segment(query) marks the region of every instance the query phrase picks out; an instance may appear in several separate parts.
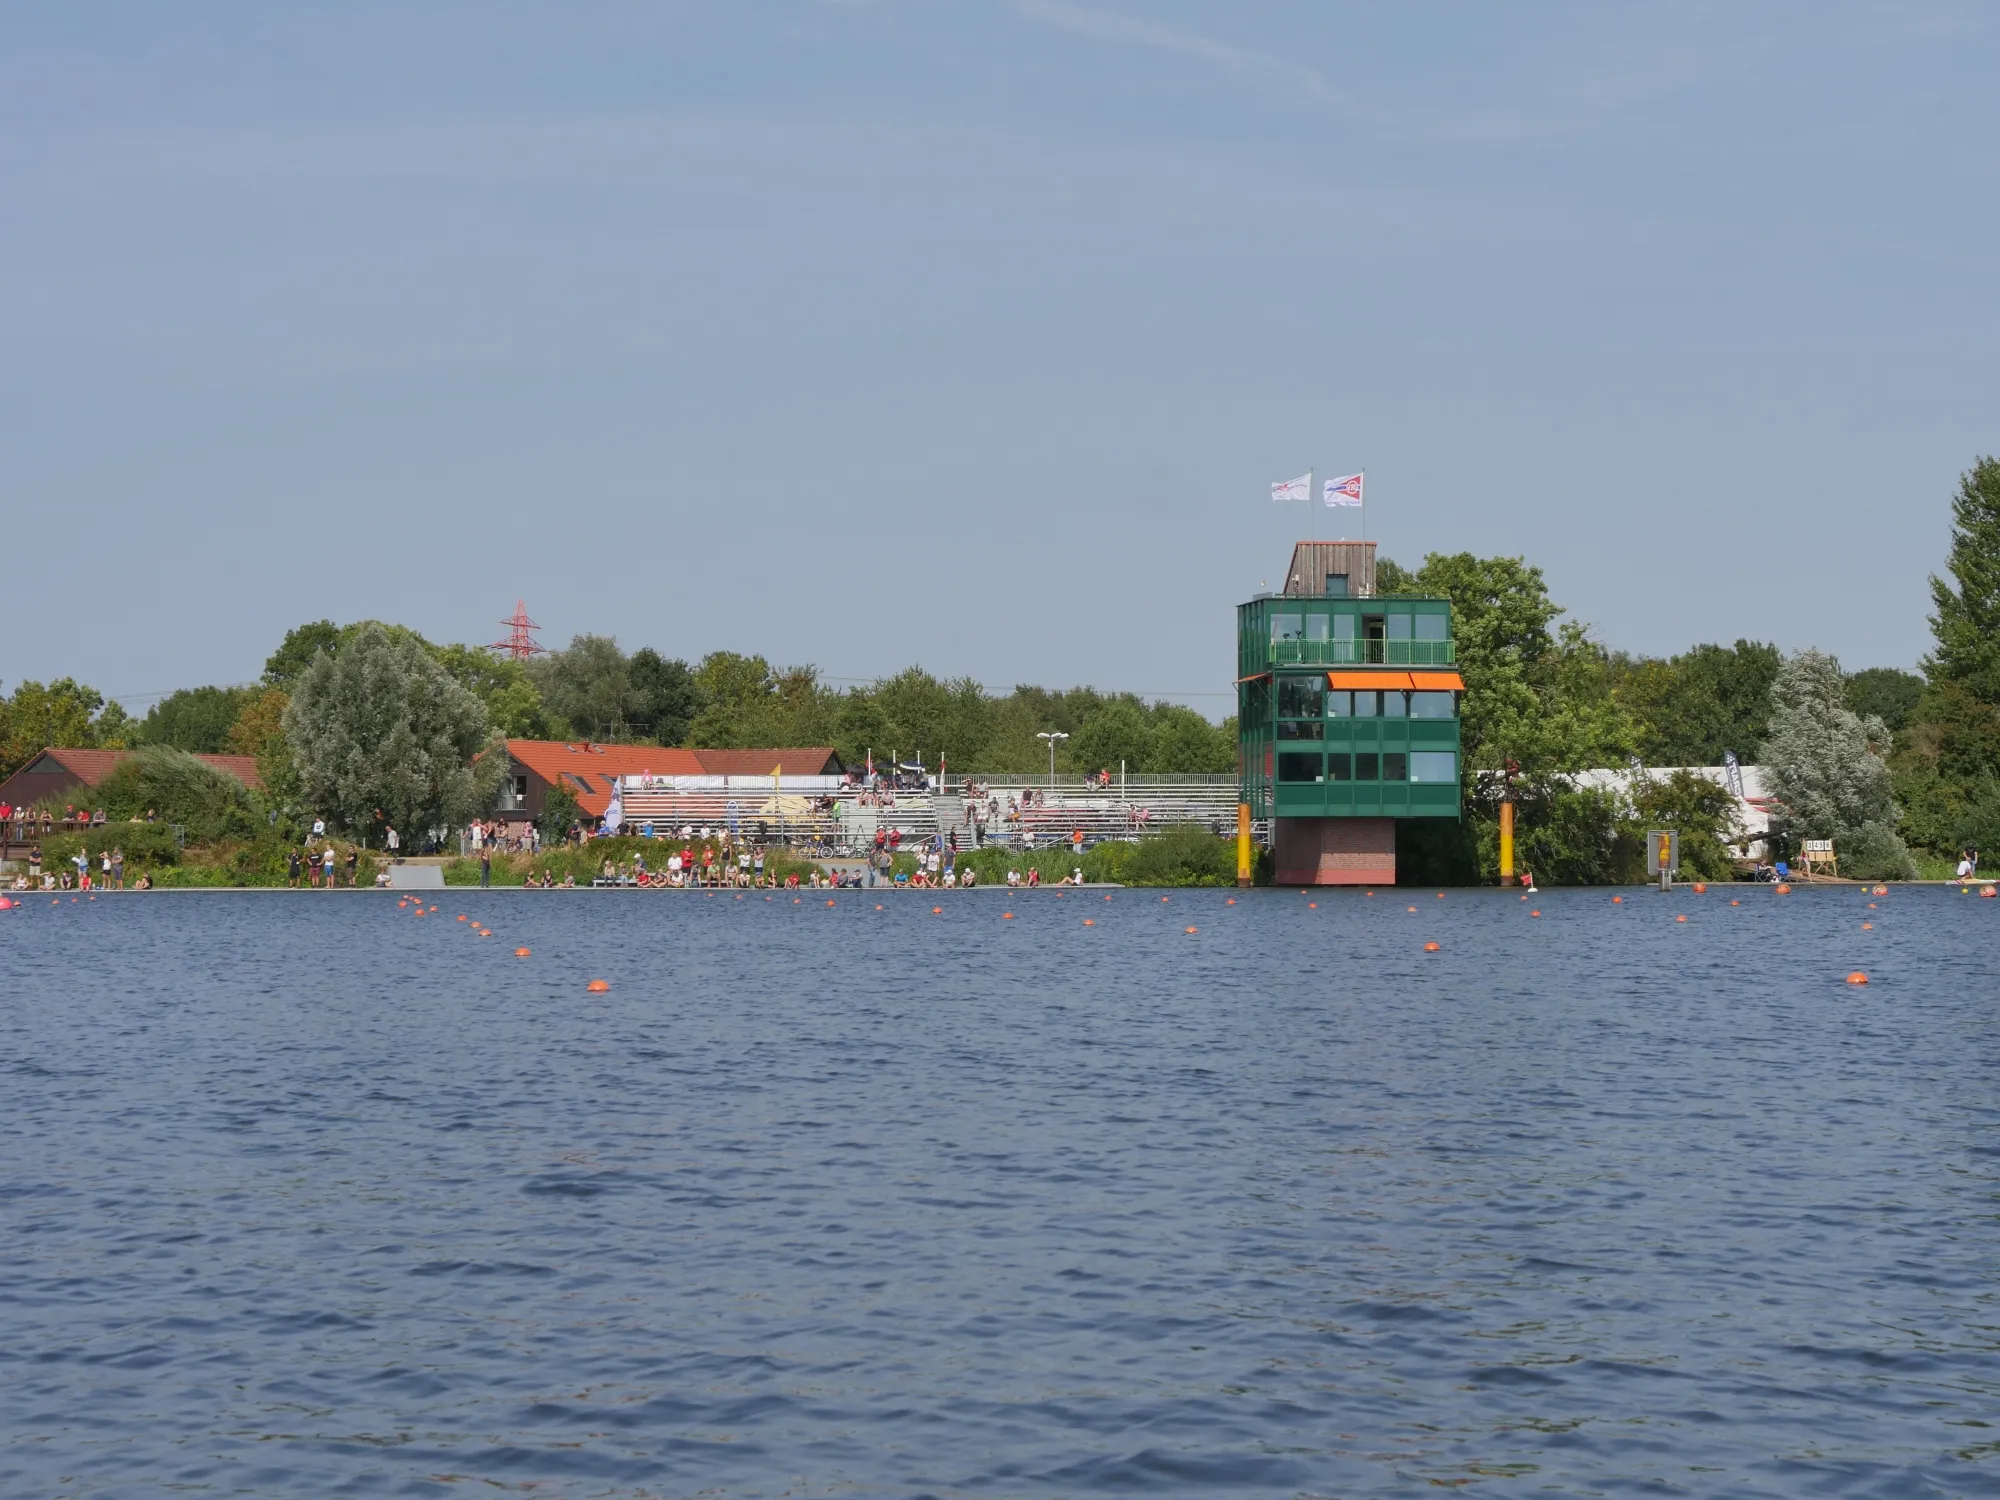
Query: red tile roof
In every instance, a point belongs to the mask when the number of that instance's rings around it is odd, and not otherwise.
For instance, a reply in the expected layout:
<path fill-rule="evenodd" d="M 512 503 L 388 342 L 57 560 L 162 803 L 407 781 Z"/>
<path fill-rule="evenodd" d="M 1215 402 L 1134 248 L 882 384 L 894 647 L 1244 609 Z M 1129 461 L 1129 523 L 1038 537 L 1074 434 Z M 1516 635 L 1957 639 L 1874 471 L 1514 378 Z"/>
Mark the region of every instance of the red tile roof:
<path fill-rule="evenodd" d="M 505 743 L 510 757 L 551 785 L 566 784 L 586 814 L 600 818 L 609 806 L 612 777 L 628 775 L 702 775 L 706 770 L 693 753 L 682 749 L 632 745 L 607 745 L 584 742 L 548 742 L 510 739 Z M 565 772 L 578 781 L 562 781 Z"/>
<path fill-rule="evenodd" d="M 831 747 L 797 747 L 772 749 L 692 750 L 635 745 L 507 740 L 508 755 L 550 785 L 567 784 L 585 814 L 600 818 L 609 806 L 612 777 L 630 775 L 769 775 L 780 765 L 790 774 L 822 774 L 838 763 Z M 562 781 L 566 773 L 579 781 Z"/>
<path fill-rule="evenodd" d="M 749 749 L 698 749 L 692 752 L 700 761 L 704 772 L 713 775 L 770 775 L 781 767 L 787 774 L 802 775 L 834 774 L 838 766 L 838 757 L 830 746 Z"/>

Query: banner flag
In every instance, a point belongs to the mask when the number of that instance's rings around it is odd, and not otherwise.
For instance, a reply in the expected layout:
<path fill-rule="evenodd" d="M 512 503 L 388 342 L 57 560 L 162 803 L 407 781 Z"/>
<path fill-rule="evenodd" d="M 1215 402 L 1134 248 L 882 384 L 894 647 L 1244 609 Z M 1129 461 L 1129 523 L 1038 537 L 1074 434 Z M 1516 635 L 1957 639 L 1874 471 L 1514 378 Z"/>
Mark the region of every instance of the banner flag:
<path fill-rule="evenodd" d="M 1309 472 L 1294 479 L 1275 483 L 1270 487 L 1273 502 L 1304 501 L 1310 502 L 1311 473 Z"/>
<path fill-rule="evenodd" d="M 1330 478 L 1324 484 L 1324 502 L 1327 507 L 1352 507 L 1363 505 L 1363 474 L 1358 473 L 1352 475 Z"/>

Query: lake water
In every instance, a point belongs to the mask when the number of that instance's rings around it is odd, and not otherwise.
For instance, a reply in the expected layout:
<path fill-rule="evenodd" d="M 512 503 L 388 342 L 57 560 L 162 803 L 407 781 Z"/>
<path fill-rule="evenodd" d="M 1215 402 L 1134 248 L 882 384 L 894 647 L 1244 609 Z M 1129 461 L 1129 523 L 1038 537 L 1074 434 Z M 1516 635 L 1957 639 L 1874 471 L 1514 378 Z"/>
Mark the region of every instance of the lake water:
<path fill-rule="evenodd" d="M 2000 1491 L 2000 904 L 1953 890 L 1711 890 L 1710 894 L 1399 892 L 1114 893 L 818 896 L 443 891 L 425 918 L 380 893 L 135 894 L 0 913 L 0 1495 L 25 1496 L 1417 1496 L 1468 1483 L 1496 1495 L 1964 1495 Z"/>

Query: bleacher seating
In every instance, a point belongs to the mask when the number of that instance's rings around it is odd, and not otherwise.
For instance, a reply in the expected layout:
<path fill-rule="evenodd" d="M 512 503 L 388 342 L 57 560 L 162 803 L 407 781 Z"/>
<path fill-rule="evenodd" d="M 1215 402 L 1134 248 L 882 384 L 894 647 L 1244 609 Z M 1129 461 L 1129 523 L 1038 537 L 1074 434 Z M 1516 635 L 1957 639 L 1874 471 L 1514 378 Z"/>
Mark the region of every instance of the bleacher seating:
<path fill-rule="evenodd" d="M 864 801 L 854 792 L 841 792 L 831 813 L 819 809 L 815 799 L 746 796 L 740 791 L 627 791 L 623 799 L 626 829 L 635 832 L 649 820 L 660 837 L 679 836 L 682 829 L 725 831 L 731 827 L 730 802 L 735 801 L 734 825 L 739 835 L 765 841 L 814 846 L 841 853 L 859 853 L 872 845 L 877 829 L 900 831 L 902 848 L 914 848 L 941 832 L 957 832 L 961 849 L 973 846 L 975 830 L 966 815 L 965 783 L 954 782 L 938 793 L 904 790 Z M 985 813 L 983 842 L 1008 847 L 1067 845 L 1079 829 L 1089 845 L 1108 839 L 1133 839 L 1174 824 L 1194 824 L 1222 834 L 1234 834 L 1238 788 L 1231 777 L 1146 778 L 1098 787 L 1070 777 L 1053 789 L 1033 778 L 974 778 L 985 794 L 979 800 Z M 1033 802 L 1021 807 L 1022 794 L 1032 791 Z"/>

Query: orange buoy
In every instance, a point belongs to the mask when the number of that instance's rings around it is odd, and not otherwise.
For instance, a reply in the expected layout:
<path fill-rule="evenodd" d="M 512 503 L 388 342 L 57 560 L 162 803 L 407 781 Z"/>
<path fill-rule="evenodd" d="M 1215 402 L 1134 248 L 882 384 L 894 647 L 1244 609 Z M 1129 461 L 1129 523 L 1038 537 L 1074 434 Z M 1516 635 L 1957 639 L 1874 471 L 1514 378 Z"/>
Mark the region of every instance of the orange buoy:
<path fill-rule="evenodd" d="M 1015 914 L 1010 911 L 1008 912 L 1002 912 L 1002 920 L 1013 920 Z"/>
<path fill-rule="evenodd" d="M 1878 885 L 1874 887 L 1873 894 L 1880 895 L 1889 894 L 1886 885 Z"/>
<path fill-rule="evenodd" d="M 478 935 L 483 938 L 489 938 L 494 934 L 489 930 L 480 929 Z"/>
<path fill-rule="evenodd" d="M 1533 918 L 1539 918 L 1543 914 L 1537 909 L 1531 911 L 1530 916 Z"/>
<path fill-rule="evenodd" d="M 1696 882 L 1692 888 L 1695 894 L 1705 894 L 1707 889 L 1706 883 Z"/>
<path fill-rule="evenodd" d="M 461 922 L 465 922 L 469 919 L 466 914 L 459 914 L 456 918 L 457 921 Z"/>
<path fill-rule="evenodd" d="M 1434 941 L 1429 941 L 1424 944 L 1424 952 L 1436 952 L 1441 951 L 1441 945 Z"/>
<path fill-rule="evenodd" d="M 932 909 L 932 914 L 941 914 L 942 909 L 941 906 L 934 906 Z"/>
<path fill-rule="evenodd" d="M 1869 981 L 1868 977 L 1865 972 L 1856 970 L 1850 973 L 1846 978 L 1846 982 L 1850 985 L 1866 985 Z"/>
<path fill-rule="evenodd" d="M 1410 906 L 1406 908 L 1408 912 L 1413 913 L 1418 909 L 1414 906 Z"/>
<path fill-rule="evenodd" d="M 1318 903 L 1314 902 L 1308 902 L 1309 909 L 1316 909 Z"/>
<path fill-rule="evenodd" d="M 1878 909 L 1878 903 L 1872 901 L 1868 903 L 1868 909 Z"/>
<path fill-rule="evenodd" d="M 1740 906 L 1741 903 L 1739 899 L 1732 899 L 1729 904 L 1733 906 Z"/>
<path fill-rule="evenodd" d="M 1776 893 L 1780 895 L 1791 894 L 1791 886 L 1787 883 L 1780 882 L 1775 888 Z"/>
<path fill-rule="evenodd" d="M 1094 926 L 1094 919 L 1083 919 L 1082 925 L 1087 926 Z"/>
<path fill-rule="evenodd" d="M 1108 902 L 1113 899 L 1110 894 L 1106 894 L 1103 899 Z"/>
<path fill-rule="evenodd" d="M 1872 922 L 1867 922 L 1865 921 L 1861 924 L 1862 930 L 1872 930 L 1873 926 Z"/>
<path fill-rule="evenodd" d="M 1982 898 L 1993 898 L 2000 893 L 1994 885 L 1986 885 L 1981 888 L 1979 893 Z"/>
<path fill-rule="evenodd" d="M 1364 891 L 1364 895 L 1371 898 L 1373 894 L 1372 890 Z"/>
<path fill-rule="evenodd" d="M 876 904 L 874 908 L 876 911 L 880 911 L 884 910 L 884 906 L 881 904 Z"/>
<path fill-rule="evenodd" d="M 589 981 L 586 987 L 589 992 L 598 993 L 607 992 L 610 987 L 608 981 L 601 979 L 594 979 Z"/>
<path fill-rule="evenodd" d="M 1677 923 L 1683 923 L 1687 922 L 1688 918 L 1684 915 L 1677 915 L 1675 919 Z"/>
<path fill-rule="evenodd" d="M 1622 896 L 1618 895 L 1614 895 L 1611 899 L 1614 904 L 1622 904 Z"/>
<path fill-rule="evenodd" d="M 1236 904 L 1236 898 L 1227 898 L 1225 905 L 1231 905 Z"/>
<path fill-rule="evenodd" d="M 1184 929 L 1185 933 L 1191 935 L 1196 933 L 1198 929 L 1193 926 L 1189 926 Z"/>
<path fill-rule="evenodd" d="M 1441 891 L 1437 893 L 1437 899 L 1445 899 L 1445 893 Z"/>
<path fill-rule="evenodd" d="M 824 903 L 829 907 L 836 905 L 835 900 L 830 898 Z"/>
<path fill-rule="evenodd" d="M 518 958 L 526 958 L 530 956 L 531 950 L 527 947 L 517 947 L 514 955 Z"/>
<path fill-rule="evenodd" d="M 1169 899 L 1169 897 L 1163 895 L 1163 896 L 1159 898 L 1161 902 L 1166 903 Z"/>

